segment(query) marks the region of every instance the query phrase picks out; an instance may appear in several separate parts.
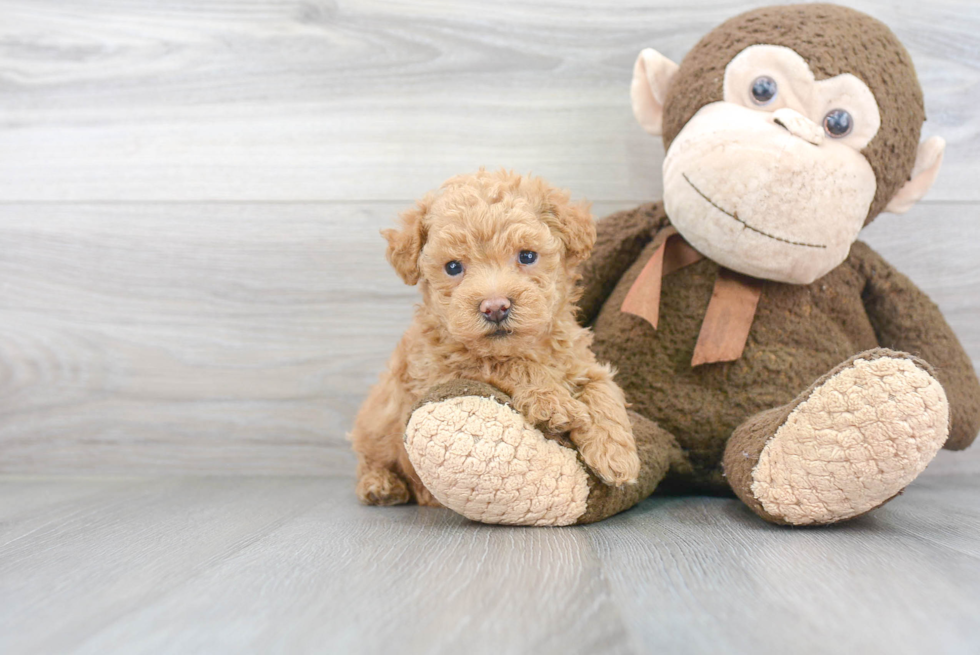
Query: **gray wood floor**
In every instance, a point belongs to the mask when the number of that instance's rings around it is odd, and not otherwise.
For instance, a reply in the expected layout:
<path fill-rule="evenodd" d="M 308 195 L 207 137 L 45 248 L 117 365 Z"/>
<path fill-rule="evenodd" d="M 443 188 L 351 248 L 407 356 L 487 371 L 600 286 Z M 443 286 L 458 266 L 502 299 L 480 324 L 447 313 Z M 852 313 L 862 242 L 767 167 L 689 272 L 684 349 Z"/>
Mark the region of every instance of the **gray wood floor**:
<path fill-rule="evenodd" d="M 470 523 L 447 510 L 412 507 L 368 508 L 357 505 L 349 477 L 172 477 L 155 479 L 8 479 L 0 484 L 0 651 L 7 653 L 239 653 L 244 652 L 405 653 L 976 653 L 980 638 L 980 510 L 980 459 L 972 456 L 970 470 L 930 468 L 903 496 L 869 516 L 829 529 L 787 529 L 763 523 L 736 500 L 716 498 L 652 498 L 627 513 L 593 526 L 562 529 L 503 528 Z"/>
<path fill-rule="evenodd" d="M 652 45 L 677 61 L 711 26 L 767 0 L 625 0 L 616 2 L 253 0 L 0 0 L 0 653 L 487 652 L 980 653 L 980 450 L 942 454 L 906 494 L 867 518 L 827 530 L 791 530 L 765 525 L 729 498 L 657 498 L 600 525 L 566 529 L 508 529 L 471 524 L 443 509 L 358 507 L 352 494 L 352 460 L 344 436 L 358 405 L 408 322 L 416 296 L 385 264 L 378 230 L 443 178 L 483 166 L 534 172 L 593 200 L 597 216 L 659 197 L 663 148 L 634 124 L 627 95 L 632 62 L 639 49 Z M 950 142 L 940 179 L 924 203 L 903 217 L 881 216 L 863 237 L 936 299 L 976 363 L 980 358 L 980 7 L 974 0 L 861 0 L 847 3 L 885 20 L 909 47 L 926 93 L 926 136 L 941 134 Z"/>

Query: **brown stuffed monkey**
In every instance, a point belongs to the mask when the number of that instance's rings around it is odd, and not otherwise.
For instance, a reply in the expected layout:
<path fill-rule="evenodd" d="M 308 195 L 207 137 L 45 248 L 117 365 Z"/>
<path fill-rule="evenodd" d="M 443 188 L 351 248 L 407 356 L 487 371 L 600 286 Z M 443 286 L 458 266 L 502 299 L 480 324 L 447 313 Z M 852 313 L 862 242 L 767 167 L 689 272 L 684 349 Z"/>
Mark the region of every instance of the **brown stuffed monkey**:
<path fill-rule="evenodd" d="M 409 456 L 424 484 L 440 502 L 472 519 L 488 522 L 556 525 L 592 522 L 626 509 L 659 488 L 674 491 L 732 491 L 767 521 L 797 525 L 827 524 L 859 516 L 889 501 L 921 473 L 941 447 L 956 450 L 970 446 L 980 428 L 980 386 L 969 358 L 937 308 L 922 291 L 856 237 L 881 212 L 904 213 L 929 190 L 938 172 L 945 144 L 938 137 L 919 142 L 924 115 L 922 95 L 909 54 L 886 26 L 863 13 L 830 4 L 762 8 L 733 18 L 704 37 L 678 66 L 649 48 L 637 58 L 632 86 L 633 110 L 642 127 L 665 140 L 664 200 L 601 219 L 595 251 L 583 267 L 582 322 L 593 326 L 597 359 L 612 363 L 632 409 L 631 420 L 644 468 L 637 484 L 616 488 L 599 483 L 568 444 L 527 425 L 498 390 L 468 380 L 436 390 L 412 415 L 405 438 Z M 495 456 L 500 442 L 509 443 L 506 462 Z"/>

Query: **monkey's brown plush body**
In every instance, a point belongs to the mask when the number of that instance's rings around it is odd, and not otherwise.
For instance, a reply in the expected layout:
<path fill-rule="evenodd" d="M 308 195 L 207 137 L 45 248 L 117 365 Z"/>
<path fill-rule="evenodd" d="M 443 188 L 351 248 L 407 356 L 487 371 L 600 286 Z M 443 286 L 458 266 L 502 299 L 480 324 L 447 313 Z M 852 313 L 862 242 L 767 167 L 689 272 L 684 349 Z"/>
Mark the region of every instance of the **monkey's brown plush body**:
<path fill-rule="evenodd" d="M 691 360 L 719 266 L 707 258 L 664 277 L 658 329 L 639 317 L 620 311 L 625 297 L 652 253 L 655 234 L 669 224 L 661 204 L 657 203 L 612 215 L 599 222 L 599 240 L 584 274 L 585 295 L 580 303 L 583 321 L 593 323 L 596 338 L 593 347 L 599 360 L 612 362 L 618 369 L 617 379 L 636 413 L 653 420 L 676 438 L 692 468 L 664 481 L 671 487 L 723 491 L 729 487 L 722 464 L 729 440 L 753 415 L 791 403 L 819 379 L 852 357 L 881 347 L 911 354 L 928 363 L 948 396 L 950 415 L 947 449 L 963 449 L 970 445 L 980 429 L 980 388 L 970 360 L 939 311 L 923 292 L 861 241 L 854 243 L 845 262 L 810 285 L 796 285 L 765 281 L 744 352 L 737 360 L 691 367 Z M 763 443 L 739 432 L 741 448 L 729 449 L 728 475 L 742 473 L 756 463 Z"/>
<path fill-rule="evenodd" d="M 437 392 L 413 414 L 405 437 L 409 455 L 424 483 L 441 502 L 471 518 L 492 522 L 560 525 L 596 521 L 631 506 L 658 488 L 675 491 L 733 491 L 765 520 L 796 525 L 833 523 L 860 515 L 892 499 L 926 467 L 940 448 L 966 449 L 980 430 L 980 386 L 970 360 L 935 305 L 915 285 L 855 237 L 881 211 L 904 212 L 926 193 L 938 171 L 944 143 L 937 137 L 918 143 L 925 110 L 910 57 L 886 26 L 859 12 L 832 5 L 799 5 L 756 10 L 730 20 L 702 39 L 678 67 L 651 49 L 642 52 L 634 69 L 633 109 L 642 126 L 665 142 L 664 200 L 600 220 L 596 248 L 582 270 L 581 322 L 593 325 L 597 359 L 612 363 L 632 409 L 631 420 L 643 467 L 636 485 L 618 488 L 602 485 L 569 449 L 523 423 L 499 392 L 477 384 Z"/>

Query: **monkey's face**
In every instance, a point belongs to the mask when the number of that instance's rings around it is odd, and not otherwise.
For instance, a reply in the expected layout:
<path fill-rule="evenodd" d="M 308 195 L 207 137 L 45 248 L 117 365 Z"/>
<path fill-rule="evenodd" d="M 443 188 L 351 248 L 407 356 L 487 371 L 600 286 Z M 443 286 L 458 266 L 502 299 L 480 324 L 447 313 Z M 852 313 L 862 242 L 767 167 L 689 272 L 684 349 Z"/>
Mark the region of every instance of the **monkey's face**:
<path fill-rule="evenodd" d="M 925 110 L 911 58 L 889 28 L 866 14 L 839 5 L 803 4 L 760 8 L 730 19 L 703 37 L 678 66 L 651 48 L 642 51 L 636 62 L 631 90 L 633 111 L 640 124 L 651 134 L 664 137 L 667 150 L 664 166 L 664 204 L 671 222 L 696 249 L 726 267 L 752 276 L 790 283 L 808 283 L 831 271 L 845 259 L 860 229 L 883 211 L 904 213 L 926 194 L 939 173 L 945 142 L 937 136 L 918 143 Z"/>
<path fill-rule="evenodd" d="M 683 128 L 668 148 L 664 165 L 664 206 L 674 226 L 698 251 L 726 267 L 754 277 L 799 284 L 810 283 L 842 263 L 864 223 L 876 192 L 876 175 L 862 151 L 878 132 L 881 123 L 876 100 L 866 84 L 850 73 L 818 81 L 803 58 L 788 47 L 755 44 L 738 53 L 725 68 L 723 100 L 704 105 Z"/>

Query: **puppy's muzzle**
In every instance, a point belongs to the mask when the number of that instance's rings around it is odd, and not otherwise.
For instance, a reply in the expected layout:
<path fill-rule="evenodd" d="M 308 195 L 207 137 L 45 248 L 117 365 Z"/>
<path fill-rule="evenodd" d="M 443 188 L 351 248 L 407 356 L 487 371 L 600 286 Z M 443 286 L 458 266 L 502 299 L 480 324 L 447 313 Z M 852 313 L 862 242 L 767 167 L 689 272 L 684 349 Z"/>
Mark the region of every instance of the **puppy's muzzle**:
<path fill-rule="evenodd" d="M 485 320 L 494 324 L 500 324 L 508 318 L 512 304 L 510 300 L 505 298 L 490 298 L 482 301 L 479 307 L 479 310 Z"/>

